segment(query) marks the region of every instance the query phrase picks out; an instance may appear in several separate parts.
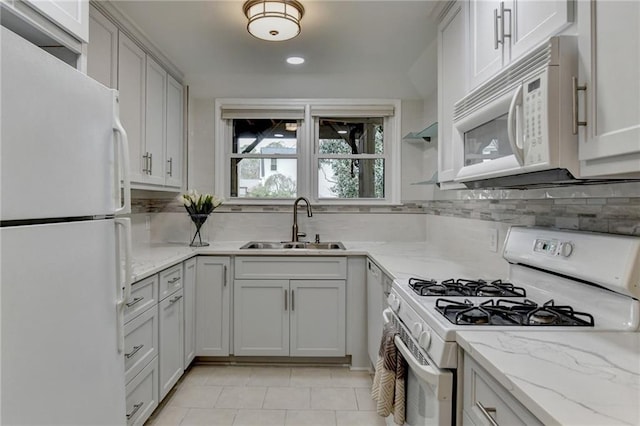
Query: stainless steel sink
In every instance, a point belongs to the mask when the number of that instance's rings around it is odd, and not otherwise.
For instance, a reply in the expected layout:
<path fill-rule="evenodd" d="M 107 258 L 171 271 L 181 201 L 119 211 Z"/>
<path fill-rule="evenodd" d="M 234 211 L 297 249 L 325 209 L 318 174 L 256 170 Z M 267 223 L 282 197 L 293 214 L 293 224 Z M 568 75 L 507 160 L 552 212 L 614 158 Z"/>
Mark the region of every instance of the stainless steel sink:
<path fill-rule="evenodd" d="M 251 241 L 239 248 L 242 249 L 257 249 L 261 250 L 286 249 L 300 249 L 323 250 L 345 250 L 344 245 L 340 242 L 323 242 L 319 243 L 309 242 L 265 242 Z"/>

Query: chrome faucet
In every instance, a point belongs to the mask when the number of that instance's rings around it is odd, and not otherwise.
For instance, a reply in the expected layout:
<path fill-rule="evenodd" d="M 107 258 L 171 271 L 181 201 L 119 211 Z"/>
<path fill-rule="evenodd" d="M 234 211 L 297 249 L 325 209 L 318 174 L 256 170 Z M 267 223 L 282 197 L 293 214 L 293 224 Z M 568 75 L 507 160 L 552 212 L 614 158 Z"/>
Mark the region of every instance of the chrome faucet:
<path fill-rule="evenodd" d="M 291 242 L 298 242 L 300 237 L 304 237 L 307 235 L 304 233 L 298 233 L 297 214 L 297 207 L 299 202 L 302 201 L 306 202 L 307 214 L 308 217 L 312 217 L 312 209 L 310 203 L 308 199 L 304 197 L 299 197 L 294 201 L 293 208 L 293 215 L 292 238 Z"/>

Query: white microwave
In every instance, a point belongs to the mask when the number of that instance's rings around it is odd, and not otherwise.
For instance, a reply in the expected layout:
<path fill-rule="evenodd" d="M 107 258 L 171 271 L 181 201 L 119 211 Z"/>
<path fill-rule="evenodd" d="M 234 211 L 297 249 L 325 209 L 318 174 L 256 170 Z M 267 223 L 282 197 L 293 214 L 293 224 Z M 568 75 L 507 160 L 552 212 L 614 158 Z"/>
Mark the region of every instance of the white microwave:
<path fill-rule="evenodd" d="M 575 117 L 573 77 L 577 75 L 577 43 L 574 36 L 552 37 L 547 43 L 512 64 L 454 105 L 454 119 L 453 146 L 458 172 L 454 181 L 463 183 L 470 188 L 528 187 L 553 183 L 567 183 L 579 177 L 578 142 L 577 135 L 573 133 L 573 121 Z"/>

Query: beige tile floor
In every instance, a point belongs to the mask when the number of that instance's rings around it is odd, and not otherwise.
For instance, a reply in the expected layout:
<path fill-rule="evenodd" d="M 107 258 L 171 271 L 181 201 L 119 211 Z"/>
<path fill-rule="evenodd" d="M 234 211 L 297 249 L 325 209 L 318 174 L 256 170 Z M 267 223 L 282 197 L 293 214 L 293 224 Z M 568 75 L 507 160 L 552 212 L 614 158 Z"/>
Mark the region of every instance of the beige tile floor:
<path fill-rule="evenodd" d="M 370 426 L 385 425 L 384 419 L 378 416 L 370 396 L 371 376 L 366 372 L 351 371 L 347 368 L 328 367 L 222 366 L 196 366 L 191 368 L 162 406 L 152 416 L 145 425 L 177 425 L 284 426 Z"/>

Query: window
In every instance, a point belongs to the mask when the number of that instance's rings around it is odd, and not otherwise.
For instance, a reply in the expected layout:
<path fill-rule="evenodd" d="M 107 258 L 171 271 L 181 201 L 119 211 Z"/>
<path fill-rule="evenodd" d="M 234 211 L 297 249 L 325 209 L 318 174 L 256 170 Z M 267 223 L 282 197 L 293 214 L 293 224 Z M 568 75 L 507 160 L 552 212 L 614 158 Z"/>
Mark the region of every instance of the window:
<path fill-rule="evenodd" d="M 216 100 L 216 116 L 219 124 L 216 142 L 216 191 L 224 194 L 229 202 L 261 204 L 287 203 L 299 196 L 305 196 L 313 202 L 352 204 L 390 204 L 399 202 L 400 188 L 399 166 L 400 154 L 399 101 L 376 101 L 337 100 L 329 103 L 325 100 L 309 101 L 261 100 L 233 100 Z"/>
<path fill-rule="evenodd" d="M 318 118 L 317 135 L 317 168 L 318 172 L 316 192 L 319 199 L 329 198 L 348 199 L 384 199 L 385 191 L 384 125 L 382 117 L 362 118 L 323 118 Z"/>
<path fill-rule="evenodd" d="M 232 198 L 264 198 L 268 199 L 295 198 L 297 194 L 297 181 L 298 145 L 297 130 L 299 123 L 293 120 L 279 119 L 231 119 L 232 133 L 230 163 L 230 189 L 229 193 Z"/>

